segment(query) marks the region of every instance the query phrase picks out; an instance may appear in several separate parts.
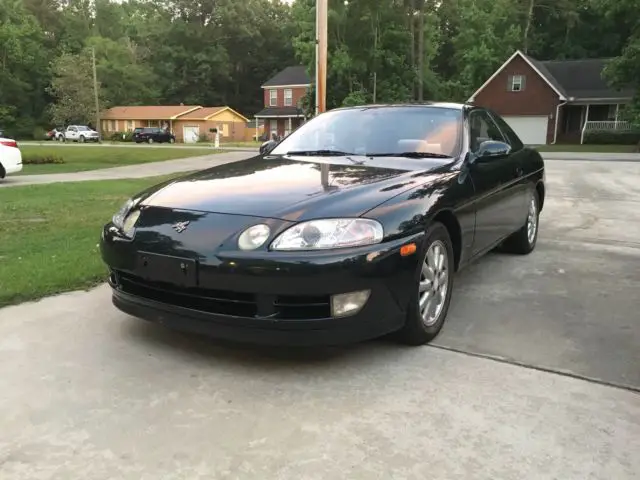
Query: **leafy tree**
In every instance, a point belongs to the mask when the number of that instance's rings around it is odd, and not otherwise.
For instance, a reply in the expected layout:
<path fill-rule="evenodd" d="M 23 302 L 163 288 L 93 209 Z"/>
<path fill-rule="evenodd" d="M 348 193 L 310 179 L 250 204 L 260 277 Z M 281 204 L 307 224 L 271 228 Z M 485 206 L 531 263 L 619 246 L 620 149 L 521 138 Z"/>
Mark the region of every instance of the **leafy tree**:
<path fill-rule="evenodd" d="M 617 0 L 613 3 L 602 0 L 596 0 L 596 4 L 608 19 L 617 19 L 620 23 L 620 27 L 628 26 L 631 31 L 620 55 L 611 62 L 605 69 L 605 76 L 615 87 L 622 88 L 630 86 L 635 89 L 635 95 L 631 104 L 625 110 L 624 115 L 635 123 L 640 124 L 640 24 L 637 20 L 638 6 L 636 0 Z"/>
<path fill-rule="evenodd" d="M 16 136 L 29 135 L 40 120 L 45 104 L 44 88 L 47 81 L 48 69 L 46 52 L 42 48 L 45 38 L 43 31 L 35 18 L 24 6 L 20 0 L 0 0 L 0 125 L 6 130 Z"/>
<path fill-rule="evenodd" d="M 86 50 L 80 54 L 63 54 L 55 60 L 52 67 L 53 77 L 50 89 L 51 95 L 55 98 L 55 102 L 50 108 L 51 117 L 55 124 L 62 125 L 70 123 L 79 123 L 83 124 L 94 123 L 96 117 L 91 58 Z"/>

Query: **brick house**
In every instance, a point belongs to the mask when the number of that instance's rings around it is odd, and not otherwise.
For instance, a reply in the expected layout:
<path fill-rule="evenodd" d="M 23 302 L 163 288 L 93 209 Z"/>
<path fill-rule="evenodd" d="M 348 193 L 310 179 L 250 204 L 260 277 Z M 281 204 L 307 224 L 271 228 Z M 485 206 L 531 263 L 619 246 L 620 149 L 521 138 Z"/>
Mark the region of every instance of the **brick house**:
<path fill-rule="evenodd" d="M 212 140 L 211 128 L 218 128 L 221 134 L 220 141 L 246 141 L 246 132 L 248 125 L 248 119 L 229 107 L 204 107 L 197 105 L 189 105 L 166 106 L 115 106 L 102 113 L 101 120 L 101 132 L 104 138 L 108 138 L 115 133 L 130 132 L 139 127 L 157 127 L 169 129 L 175 136 L 177 142 L 191 143 L 206 138 Z"/>
<path fill-rule="evenodd" d="M 215 133 L 210 132 L 213 129 L 217 129 L 220 135 L 220 142 L 233 141 L 245 141 L 249 121 L 248 119 L 229 107 L 205 107 L 185 113 L 173 121 L 174 135 L 185 143 L 191 143 L 205 138 L 209 141 L 213 141 Z"/>
<path fill-rule="evenodd" d="M 281 136 L 286 136 L 305 121 L 305 116 L 301 106 L 301 102 L 311 86 L 311 82 L 304 66 L 290 66 L 281 71 L 262 85 L 264 100 L 264 109 L 255 115 L 256 119 L 264 120 L 265 134 L 270 135 L 274 132 Z"/>
<path fill-rule="evenodd" d="M 555 61 L 539 61 L 517 50 L 467 101 L 491 109 L 502 116 L 526 144 L 579 143 L 584 130 L 589 128 L 610 129 L 625 129 L 629 124 L 619 120 L 621 108 L 632 100 L 633 89 L 617 90 L 609 86 L 601 75 L 608 59 L 559 60 Z"/>

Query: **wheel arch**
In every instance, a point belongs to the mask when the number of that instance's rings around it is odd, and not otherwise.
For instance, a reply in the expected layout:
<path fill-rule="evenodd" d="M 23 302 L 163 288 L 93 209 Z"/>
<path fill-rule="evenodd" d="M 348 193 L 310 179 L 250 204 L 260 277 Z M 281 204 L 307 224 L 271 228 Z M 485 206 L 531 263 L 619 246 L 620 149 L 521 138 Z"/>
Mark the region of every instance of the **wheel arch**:
<path fill-rule="evenodd" d="M 538 211 L 542 211 L 544 205 L 545 197 L 545 192 L 546 194 L 544 182 L 540 180 L 535 186 L 536 193 L 538 194 L 539 206 Z"/>
<path fill-rule="evenodd" d="M 0 179 L 1 179 L 5 178 L 6 174 L 6 171 L 1 162 L 0 163 Z"/>
<path fill-rule="evenodd" d="M 431 219 L 432 222 L 439 222 L 443 224 L 447 230 L 451 239 L 454 253 L 454 263 L 456 272 L 459 269 L 462 252 L 462 232 L 460 224 L 455 214 L 451 210 L 445 209 L 437 212 Z"/>

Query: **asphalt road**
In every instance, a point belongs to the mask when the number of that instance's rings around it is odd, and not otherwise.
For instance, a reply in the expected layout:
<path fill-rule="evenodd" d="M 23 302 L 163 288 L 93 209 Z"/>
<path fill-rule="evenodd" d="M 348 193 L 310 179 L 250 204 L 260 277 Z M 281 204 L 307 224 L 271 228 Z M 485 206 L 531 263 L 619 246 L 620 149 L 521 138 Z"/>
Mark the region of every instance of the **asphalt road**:
<path fill-rule="evenodd" d="M 492 254 L 457 276 L 450 318 L 434 347 L 404 348 L 383 340 L 337 349 L 299 351 L 232 346 L 170 331 L 120 314 L 111 307 L 106 286 L 0 310 L 0 478 L 5 479 L 338 479 L 607 479 L 636 479 L 640 470 L 640 259 L 640 163 L 547 162 L 549 195 L 542 217 L 538 248 L 528 257 Z"/>

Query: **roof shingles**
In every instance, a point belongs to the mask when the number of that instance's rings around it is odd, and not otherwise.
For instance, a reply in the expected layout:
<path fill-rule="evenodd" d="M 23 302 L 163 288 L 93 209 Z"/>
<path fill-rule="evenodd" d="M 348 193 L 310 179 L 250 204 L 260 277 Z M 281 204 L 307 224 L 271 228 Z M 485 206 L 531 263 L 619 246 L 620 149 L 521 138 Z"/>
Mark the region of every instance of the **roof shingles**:
<path fill-rule="evenodd" d="M 195 105 L 172 105 L 170 106 L 119 106 L 113 107 L 104 112 L 102 116 L 103 119 L 124 120 L 165 120 L 174 119 L 188 112 L 203 108 L 201 106 Z"/>
<path fill-rule="evenodd" d="M 607 99 L 629 99 L 633 97 L 633 88 L 618 90 L 609 85 L 602 75 L 604 69 L 609 59 L 556 60 L 552 61 L 539 61 L 529 56 L 525 56 L 555 88 L 565 97 L 572 100 Z"/>
<path fill-rule="evenodd" d="M 275 75 L 261 86 L 265 87 L 288 86 L 293 85 L 310 85 L 310 79 L 304 66 L 289 66 Z"/>

